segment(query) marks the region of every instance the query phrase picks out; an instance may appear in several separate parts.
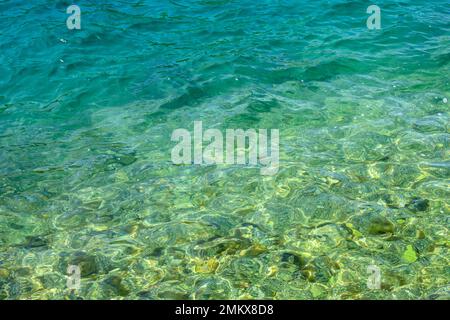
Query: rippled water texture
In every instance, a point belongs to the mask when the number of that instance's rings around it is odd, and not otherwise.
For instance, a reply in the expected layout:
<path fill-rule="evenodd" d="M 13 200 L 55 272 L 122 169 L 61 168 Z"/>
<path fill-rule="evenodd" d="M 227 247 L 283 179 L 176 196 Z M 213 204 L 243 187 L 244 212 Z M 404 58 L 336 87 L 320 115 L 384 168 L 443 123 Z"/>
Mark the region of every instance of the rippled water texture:
<path fill-rule="evenodd" d="M 67 30 L 65 11 L 72 1 L 30 1 L 2 0 L 0 4 L 0 299 L 253 299 L 450 299 L 449 237 L 450 175 L 449 132 L 450 16 L 448 0 L 376 1 L 381 10 L 382 30 L 367 30 L 367 1 L 207 0 L 80 1 L 82 30 Z M 261 176 L 259 168 L 234 165 L 173 165 L 170 156 L 172 131 L 177 128 L 192 129 L 194 120 L 203 121 L 204 128 L 278 128 L 280 132 L 280 170 L 276 176 Z M 67 265 L 81 266 L 81 289 L 71 292 L 66 286 Z M 381 269 L 381 289 L 368 289 L 369 265 Z"/>

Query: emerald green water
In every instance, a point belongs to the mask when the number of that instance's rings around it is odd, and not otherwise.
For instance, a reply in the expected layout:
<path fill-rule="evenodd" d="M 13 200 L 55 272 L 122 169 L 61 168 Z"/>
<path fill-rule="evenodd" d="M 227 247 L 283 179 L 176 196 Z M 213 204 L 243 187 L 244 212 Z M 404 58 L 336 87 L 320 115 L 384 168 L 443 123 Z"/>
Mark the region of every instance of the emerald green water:
<path fill-rule="evenodd" d="M 449 299 L 450 128 L 449 123 L 450 26 L 448 1 L 380 1 L 382 30 L 367 30 L 367 1 L 291 1 L 203 0 L 149 1 L 76 1 L 81 9 L 82 30 L 68 30 L 66 24 L 68 1 L 0 1 L 0 299 Z M 259 168 L 235 165 L 172 165 L 172 131 L 180 127 L 192 130 L 194 121 L 202 121 L 204 128 L 280 129 L 280 166 L 277 176 L 261 176 Z M 67 265 L 81 266 L 81 288 L 72 292 L 67 286 Z M 368 289 L 368 267 L 372 265 L 381 269 L 381 289 Z"/>

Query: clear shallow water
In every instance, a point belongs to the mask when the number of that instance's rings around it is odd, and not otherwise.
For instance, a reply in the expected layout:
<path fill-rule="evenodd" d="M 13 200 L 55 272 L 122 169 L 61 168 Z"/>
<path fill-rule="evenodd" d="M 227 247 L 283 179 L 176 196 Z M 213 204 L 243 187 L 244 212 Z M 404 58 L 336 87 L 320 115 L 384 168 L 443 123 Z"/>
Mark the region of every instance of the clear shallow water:
<path fill-rule="evenodd" d="M 352 299 L 449 298 L 449 123 L 450 73 L 449 2 L 443 1 L 380 1 L 382 30 L 366 30 L 366 1 L 155 1 L 77 1 L 82 11 L 82 31 L 67 31 L 65 11 L 69 1 L 0 1 L 0 299 L 220 299 Z M 205 128 L 278 128 L 280 132 L 280 170 L 276 176 L 261 176 L 258 169 L 239 166 L 176 166 L 171 163 L 171 132 L 178 127 L 192 129 L 194 120 L 202 120 Z M 82 267 L 81 289 L 73 294 L 66 287 L 66 268 L 71 263 Z M 368 265 L 381 268 L 381 290 L 367 289 Z"/>

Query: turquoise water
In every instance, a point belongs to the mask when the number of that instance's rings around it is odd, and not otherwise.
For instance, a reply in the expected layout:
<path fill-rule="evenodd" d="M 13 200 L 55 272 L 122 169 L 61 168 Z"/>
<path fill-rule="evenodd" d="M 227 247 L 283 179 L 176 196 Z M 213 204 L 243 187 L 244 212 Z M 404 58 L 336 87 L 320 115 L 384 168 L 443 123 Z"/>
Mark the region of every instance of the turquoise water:
<path fill-rule="evenodd" d="M 76 1 L 81 9 L 81 30 L 66 29 L 68 1 L 28 1 L 2 0 L 0 4 L 0 299 L 450 299 L 449 236 L 450 191 L 449 112 L 450 11 L 448 1 L 376 1 L 381 10 L 381 30 L 366 29 L 368 1 L 293 1 L 198 0 L 150 1 Z M 277 176 L 261 176 L 259 168 L 235 165 L 173 165 L 171 159 L 171 132 L 179 127 L 192 130 L 194 121 L 202 121 L 205 128 L 272 128 L 280 130 L 280 166 Z M 66 275 L 68 265 L 81 266 L 81 282 L 79 290 L 68 289 Z M 376 266 L 382 272 L 380 289 L 368 288 L 368 266 Z"/>

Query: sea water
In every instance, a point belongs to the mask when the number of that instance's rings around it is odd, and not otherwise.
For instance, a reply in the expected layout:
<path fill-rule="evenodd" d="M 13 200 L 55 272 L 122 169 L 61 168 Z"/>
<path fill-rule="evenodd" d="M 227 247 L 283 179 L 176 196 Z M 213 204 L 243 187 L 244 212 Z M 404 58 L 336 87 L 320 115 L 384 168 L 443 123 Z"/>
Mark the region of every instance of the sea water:
<path fill-rule="evenodd" d="M 449 299 L 449 260 L 450 166 L 449 137 L 450 14 L 447 0 L 377 1 L 380 12 L 380 28 L 368 28 L 368 1 L 350 0 L 168 0 L 98 1 L 0 0 L 0 299 Z M 279 130 L 279 167 L 276 175 L 261 175 L 259 166 L 175 164 L 171 161 L 172 131 L 182 128 L 191 129 L 196 120 L 209 129 Z M 68 7 L 75 3 L 80 9 L 80 29 L 68 27 Z"/>

